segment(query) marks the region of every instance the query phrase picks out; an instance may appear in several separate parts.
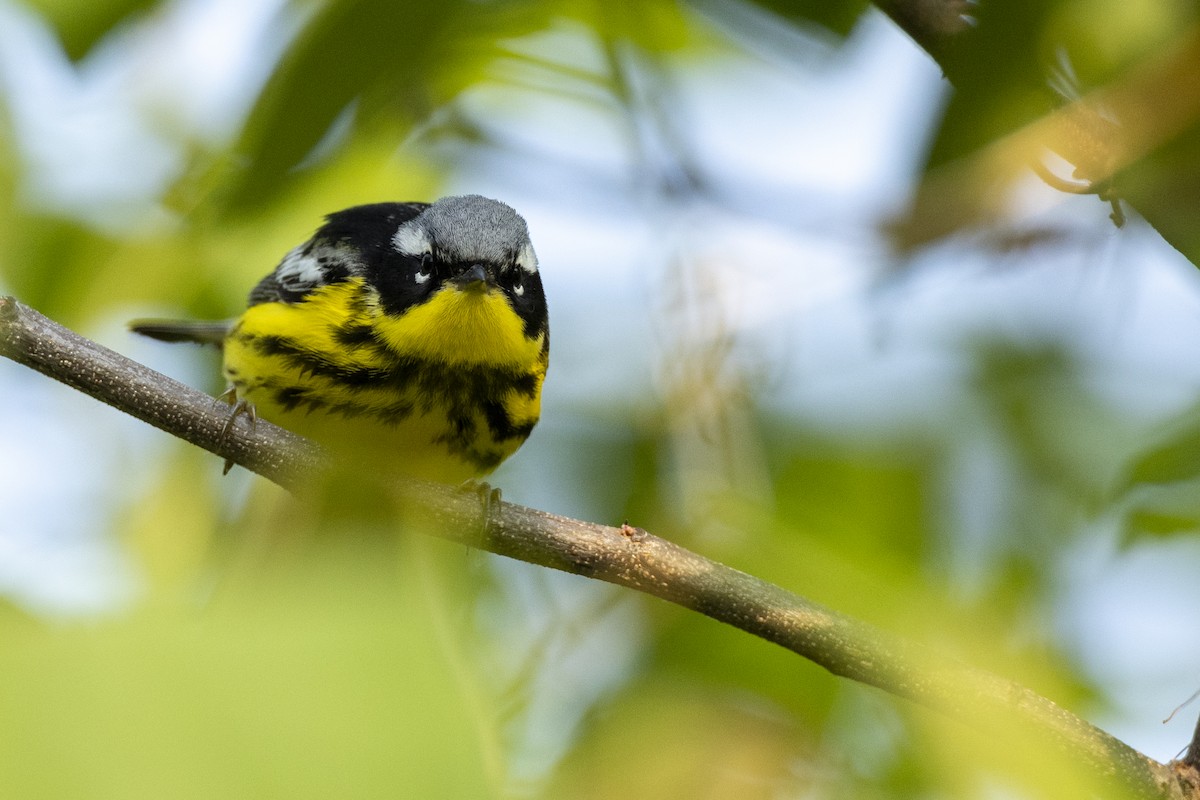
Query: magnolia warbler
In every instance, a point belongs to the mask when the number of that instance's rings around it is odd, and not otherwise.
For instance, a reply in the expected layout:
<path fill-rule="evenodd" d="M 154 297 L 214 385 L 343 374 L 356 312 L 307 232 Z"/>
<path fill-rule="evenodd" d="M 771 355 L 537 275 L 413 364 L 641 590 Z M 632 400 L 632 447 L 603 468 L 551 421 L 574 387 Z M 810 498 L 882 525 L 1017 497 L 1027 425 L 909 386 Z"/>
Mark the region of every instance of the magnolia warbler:
<path fill-rule="evenodd" d="M 352 207 L 329 215 L 311 239 L 287 253 L 277 267 L 251 290 L 246 311 L 234 320 L 219 322 L 134 321 L 131 330 L 160 340 L 216 343 L 223 348 L 227 396 L 240 407 L 381 470 L 452 483 L 486 476 L 523 443 L 539 419 L 541 391 L 548 364 L 548 313 L 537 261 L 524 219 L 506 204 L 477 195 L 445 197 L 433 203 L 382 203 Z"/>

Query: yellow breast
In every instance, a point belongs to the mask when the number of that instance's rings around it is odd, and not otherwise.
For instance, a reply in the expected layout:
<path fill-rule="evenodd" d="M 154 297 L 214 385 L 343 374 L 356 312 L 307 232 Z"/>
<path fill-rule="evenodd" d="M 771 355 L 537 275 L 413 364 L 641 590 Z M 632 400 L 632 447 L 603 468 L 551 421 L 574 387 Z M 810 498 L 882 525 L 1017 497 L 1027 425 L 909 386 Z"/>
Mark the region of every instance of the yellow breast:
<path fill-rule="evenodd" d="M 299 303 L 264 303 L 250 307 L 232 328 L 225 344 L 225 374 L 241 398 L 253 403 L 262 416 L 376 468 L 450 483 L 488 474 L 521 445 L 540 416 L 541 388 L 547 365 L 545 334 L 526 338 L 523 323 L 499 290 L 461 289 L 447 284 L 427 301 L 399 315 L 383 314 L 374 291 L 359 278 L 319 288 Z"/>

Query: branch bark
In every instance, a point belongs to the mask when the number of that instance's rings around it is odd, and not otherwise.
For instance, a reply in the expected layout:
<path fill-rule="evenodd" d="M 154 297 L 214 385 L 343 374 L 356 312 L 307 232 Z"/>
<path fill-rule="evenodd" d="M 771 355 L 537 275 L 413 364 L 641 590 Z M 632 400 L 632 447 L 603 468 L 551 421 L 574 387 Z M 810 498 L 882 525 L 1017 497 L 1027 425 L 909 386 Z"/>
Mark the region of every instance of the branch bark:
<path fill-rule="evenodd" d="M 567 518 L 506 502 L 497 503 L 483 520 L 478 500 L 450 487 L 406 480 L 391 486 L 401 504 L 422 514 L 430 531 L 443 538 L 526 562 L 624 586 L 687 608 L 779 645 L 841 676 L 913 701 L 988 732 L 1036 736 L 1097 776 L 1120 796 L 1176 799 L 1200 797 L 1196 772 L 1188 765 L 1158 763 L 1029 689 L 990 673 L 971 668 L 636 528 L 615 528 Z M 228 406 L 69 331 L 9 297 L 0 297 L 0 354 L 25 365 L 295 491 L 303 491 L 329 467 L 329 460 L 315 444 L 264 421 L 233 425 L 227 433 Z"/>

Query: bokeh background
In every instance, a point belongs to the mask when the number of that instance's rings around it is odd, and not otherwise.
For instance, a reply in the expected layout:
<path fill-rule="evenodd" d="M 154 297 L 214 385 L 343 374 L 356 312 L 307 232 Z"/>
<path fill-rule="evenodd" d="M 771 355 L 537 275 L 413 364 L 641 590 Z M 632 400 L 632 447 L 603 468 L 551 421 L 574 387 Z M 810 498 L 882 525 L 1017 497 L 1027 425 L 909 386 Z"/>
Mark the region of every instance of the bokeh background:
<path fill-rule="evenodd" d="M 1186 746 L 1198 708 L 1161 721 L 1200 687 L 1199 582 L 1200 278 L 1193 263 L 1193 114 L 1127 183 L 1136 201 L 1119 229 L 1098 197 L 1057 192 L 1026 168 L 999 185 L 959 185 L 985 212 L 942 216 L 912 201 L 920 188 L 967 180 L 954 166 L 1071 98 L 1135 74 L 1195 33 L 1190 3 L 1069 0 L 972 5 L 962 47 L 940 65 L 870 4 L 719 0 L 596 3 L 567 0 L 88 0 L 0 1 L 0 289 L 82 333 L 192 385 L 220 392 L 218 354 L 134 339 L 123 324 L 140 315 L 222 318 L 237 313 L 249 288 L 331 211 L 357 203 L 479 193 L 505 200 L 528 218 L 551 304 L 553 347 L 542 422 L 527 445 L 493 476 L 509 500 L 602 523 L 629 522 L 862 619 L 1028 685 L 1162 761 Z M 348 503 L 297 504 L 239 470 L 222 478 L 220 461 L 9 362 L 0 365 L 0 793 L 12 797 L 592 797 L 817 798 L 1090 796 L 1086 776 L 859 685 L 699 616 L 609 586 L 437 543 Z M 1045 165 L 1067 178 L 1075 167 L 1046 152 Z M 1181 112 L 1164 93 L 1144 113 Z"/>

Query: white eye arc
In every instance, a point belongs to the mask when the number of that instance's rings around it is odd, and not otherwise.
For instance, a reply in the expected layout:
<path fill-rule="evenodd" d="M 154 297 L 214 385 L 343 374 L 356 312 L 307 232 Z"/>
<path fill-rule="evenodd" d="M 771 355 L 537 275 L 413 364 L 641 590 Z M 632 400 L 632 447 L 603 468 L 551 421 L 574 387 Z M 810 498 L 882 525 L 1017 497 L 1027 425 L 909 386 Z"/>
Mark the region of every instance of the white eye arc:
<path fill-rule="evenodd" d="M 399 254 L 423 259 L 431 254 L 433 246 L 429 236 L 423 228 L 411 222 L 400 226 L 392 238 L 392 246 Z"/>
<path fill-rule="evenodd" d="M 524 293 L 524 288 L 523 277 L 519 272 L 511 290 L 514 296 L 521 297 Z"/>
<path fill-rule="evenodd" d="M 531 243 L 527 242 L 520 248 L 516 258 L 516 263 L 525 273 L 532 274 L 537 272 L 538 264 L 537 258 Z"/>

